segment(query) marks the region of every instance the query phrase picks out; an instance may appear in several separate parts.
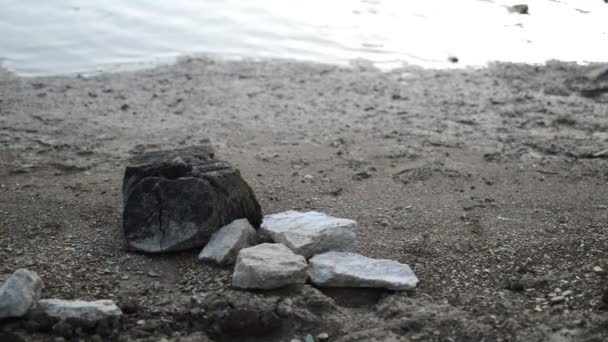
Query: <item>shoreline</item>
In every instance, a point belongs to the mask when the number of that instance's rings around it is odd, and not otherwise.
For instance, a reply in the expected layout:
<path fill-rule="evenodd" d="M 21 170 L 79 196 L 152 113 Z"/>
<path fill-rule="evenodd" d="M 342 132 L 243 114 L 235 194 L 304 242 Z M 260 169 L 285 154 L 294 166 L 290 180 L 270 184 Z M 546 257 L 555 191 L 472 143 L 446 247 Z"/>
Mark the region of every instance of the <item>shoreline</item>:
<path fill-rule="evenodd" d="M 125 252 L 121 228 L 121 182 L 127 159 L 133 152 L 193 145 L 210 138 L 218 156 L 239 168 L 267 214 L 291 209 L 315 210 L 358 221 L 357 252 L 370 257 L 393 259 L 410 265 L 422 282 L 414 293 L 303 290 L 306 298 L 319 296 L 328 306 L 316 320 L 295 322 L 272 335 L 250 340 L 279 341 L 327 331 L 333 340 L 352 341 L 394 337 L 431 339 L 438 330 L 441 338 L 505 340 L 549 339 L 566 329 L 582 340 L 606 339 L 604 302 L 605 274 L 593 270 L 596 265 L 608 271 L 606 223 L 608 219 L 608 158 L 591 156 L 608 148 L 608 93 L 592 97 L 582 95 L 586 89 L 602 89 L 603 83 L 584 78 L 595 66 L 553 62 L 543 65 L 497 63 L 483 69 L 441 70 L 410 68 L 385 72 L 362 66 L 352 68 L 287 61 L 255 62 L 188 58 L 174 65 L 87 77 L 16 77 L 0 73 L 0 212 L 0 280 L 21 266 L 36 271 L 44 280 L 43 298 L 115 299 L 122 306 L 135 303 L 138 309 L 127 316 L 118 334 L 129 340 L 166 337 L 203 330 L 215 340 L 231 340 L 230 336 L 198 324 L 218 323 L 184 313 L 208 297 L 240 298 L 300 298 L 298 294 L 248 294 L 230 290 L 229 271 L 202 264 L 195 259 L 199 250 L 153 257 Z M 0 328 L 15 331 L 33 340 L 43 340 L 54 333 L 28 330 L 2 321 Z M 550 303 L 557 288 L 574 293 L 558 306 Z M 148 332 L 136 323 L 140 320 L 164 321 Z M 416 329 L 399 329 L 402 316 L 417 322 Z M 315 305 L 303 299 L 302 310 Z M 188 317 L 180 321 L 173 311 Z"/>

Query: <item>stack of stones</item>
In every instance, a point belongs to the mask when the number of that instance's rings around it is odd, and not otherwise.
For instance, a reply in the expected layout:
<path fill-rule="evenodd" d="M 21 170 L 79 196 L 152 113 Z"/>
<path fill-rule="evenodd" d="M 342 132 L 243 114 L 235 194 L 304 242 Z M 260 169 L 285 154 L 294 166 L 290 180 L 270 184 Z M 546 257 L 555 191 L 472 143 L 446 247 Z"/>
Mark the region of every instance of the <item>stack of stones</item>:
<path fill-rule="evenodd" d="M 384 288 L 394 290 L 405 290 L 414 288 L 419 281 L 408 265 L 385 259 L 374 259 L 350 252 L 355 248 L 357 223 L 352 220 L 334 217 L 318 212 L 287 211 L 266 216 L 258 232 L 244 219 L 234 221 L 214 234 L 199 256 L 200 260 L 213 262 L 223 266 L 235 263 L 232 281 L 234 287 L 246 289 L 272 289 L 294 284 L 303 284 L 309 279 L 315 285 L 321 287 L 353 287 Z M 257 244 L 259 240 L 272 242 Z"/>
<path fill-rule="evenodd" d="M 132 165 L 127 167 L 123 184 L 124 207 L 123 220 L 125 237 L 129 248 L 142 252 L 157 253 L 183 250 L 205 246 L 198 258 L 224 266 L 234 264 L 233 286 L 245 289 L 271 289 L 293 284 L 305 283 L 308 279 L 317 286 L 336 287 L 373 287 L 401 290 L 414 288 L 419 281 L 408 265 L 389 260 L 368 258 L 354 253 L 357 225 L 353 220 L 333 217 L 319 212 L 288 211 L 263 217 L 261 208 L 251 188 L 242 178 L 238 170 L 226 162 L 214 159 L 214 154 L 209 144 L 175 150 L 144 153 L 131 160 Z"/>

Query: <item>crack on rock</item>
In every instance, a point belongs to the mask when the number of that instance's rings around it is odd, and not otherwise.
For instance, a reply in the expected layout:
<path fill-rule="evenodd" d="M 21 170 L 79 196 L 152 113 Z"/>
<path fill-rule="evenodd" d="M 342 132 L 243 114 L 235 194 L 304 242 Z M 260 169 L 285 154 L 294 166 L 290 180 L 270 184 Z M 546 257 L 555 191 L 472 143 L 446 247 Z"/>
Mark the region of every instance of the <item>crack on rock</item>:
<path fill-rule="evenodd" d="M 166 233 L 163 224 L 163 201 L 161 191 L 159 184 L 158 182 L 153 189 L 158 203 L 158 214 L 157 212 L 158 218 L 157 217 L 158 223 L 158 229 L 160 233 L 159 248 L 163 249 L 165 238 L 166 240 Z"/>

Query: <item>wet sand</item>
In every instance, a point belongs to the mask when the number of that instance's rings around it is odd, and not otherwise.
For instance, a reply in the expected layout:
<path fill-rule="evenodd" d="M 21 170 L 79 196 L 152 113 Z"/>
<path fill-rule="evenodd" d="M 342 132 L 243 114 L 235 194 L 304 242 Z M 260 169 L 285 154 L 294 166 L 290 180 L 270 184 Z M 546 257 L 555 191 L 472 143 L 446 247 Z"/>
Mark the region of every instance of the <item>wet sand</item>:
<path fill-rule="evenodd" d="M 289 209 L 316 210 L 359 221 L 357 251 L 367 256 L 393 259 L 410 264 L 422 282 L 413 293 L 324 291 L 330 306 L 313 320 L 291 323 L 273 335 L 250 340 L 279 341 L 323 332 L 346 341 L 420 340 L 599 341 L 608 337 L 605 290 L 607 263 L 608 196 L 608 123 L 608 102 L 602 81 L 585 78 L 593 68 L 555 62 L 544 66 L 496 64 L 484 69 L 446 70 L 402 69 L 384 73 L 366 66 L 350 68 L 280 61 L 256 62 L 224 62 L 194 57 L 173 65 L 142 71 L 99 75 L 90 78 L 66 77 L 21 78 L 0 72 L 0 273 L 2 279 L 21 266 L 37 271 L 45 283 L 43 298 L 115 299 L 121 306 L 134 308 L 111 338 L 154 340 L 204 329 L 214 340 L 241 340 L 212 329 L 211 315 L 189 315 L 193 305 L 215 294 L 235 295 L 229 285 L 230 271 L 196 262 L 197 251 L 160 256 L 126 253 L 121 233 L 121 175 L 131 153 L 193 145 L 210 138 L 218 157 L 236 165 L 253 188 L 266 214 Z M 15 331 L 34 340 L 45 340 L 54 333 L 29 329 L 13 321 L 0 323 L 0 329 Z M 142 319 L 161 322 L 148 331 L 137 322 Z M 551 303 L 551 298 L 570 290 L 563 302 Z"/>

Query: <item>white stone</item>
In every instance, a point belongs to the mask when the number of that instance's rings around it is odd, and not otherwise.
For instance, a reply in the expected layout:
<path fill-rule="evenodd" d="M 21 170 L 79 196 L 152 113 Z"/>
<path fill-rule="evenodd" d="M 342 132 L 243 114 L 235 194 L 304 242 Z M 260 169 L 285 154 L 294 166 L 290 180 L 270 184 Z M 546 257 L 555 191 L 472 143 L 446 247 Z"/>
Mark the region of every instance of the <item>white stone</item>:
<path fill-rule="evenodd" d="M 409 266 L 395 261 L 384 259 L 376 259 L 370 258 L 353 253 L 343 252 L 329 252 L 312 257 L 309 261 L 308 275 L 309 275 L 313 284 L 323 287 L 356 287 L 385 288 L 395 290 L 402 290 L 411 289 L 417 286 L 418 279 Z"/>
<path fill-rule="evenodd" d="M 356 234 L 357 223 L 349 219 L 336 218 L 322 213 L 313 211 L 309 212 L 288 211 L 284 212 L 265 216 L 260 229 L 262 233 L 268 235 L 275 242 L 284 244 L 295 252 L 308 258 L 318 254 L 330 251 L 350 251 L 354 249 Z"/>
<path fill-rule="evenodd" d="M 31 316 L 44 316 L 58 320 L 75 319 L 86 322 L 94 323 L 101 320 L 121 316 L 122 312 L 113 300 L 100 300 L 92 301 L 72 300 L 50 299 L 43 299 L 39 301 L 38 306 L 31 311 Z"/>
<path fill-rule="evenodd" d="M 308 278 L 306 272 L 307 264 L 305 258 L 292 252 L 289 248 L 281 244 L 264 243 L 256 246 L 242 249 L 238 255 L 232 281 L 233 286 L 245 289 L 272 289 L 281 287 L 292 284 L 304 284 Z"/>
<path fill-rule="evenodd" d="M 39 300 L 42 287 L 42 280 L 35 272 L 24 269 L 17 269 L 6 281 L 0 288 L 0 319 L 12 317 L 20 317 L 25 315 L 29 309 L 35 306 Z"/>
<path fill-rule="evenodd" d="M 251 225 L 247 219 L 240 219 L 234 221 L 230 224 L 222 228 L 214 234 L 199 255 L 199 260 L 204 261 L 212 261 L 220 265 L 225 265 L 234 264 L 238 253 L 242 248 L 249 247 L 255 243 L 257 231 Z"/>

